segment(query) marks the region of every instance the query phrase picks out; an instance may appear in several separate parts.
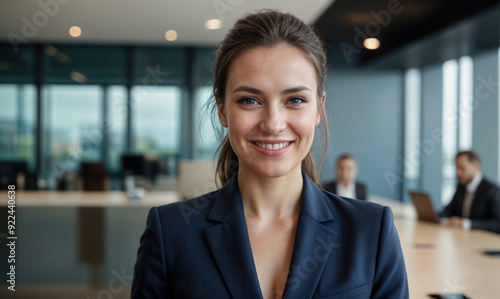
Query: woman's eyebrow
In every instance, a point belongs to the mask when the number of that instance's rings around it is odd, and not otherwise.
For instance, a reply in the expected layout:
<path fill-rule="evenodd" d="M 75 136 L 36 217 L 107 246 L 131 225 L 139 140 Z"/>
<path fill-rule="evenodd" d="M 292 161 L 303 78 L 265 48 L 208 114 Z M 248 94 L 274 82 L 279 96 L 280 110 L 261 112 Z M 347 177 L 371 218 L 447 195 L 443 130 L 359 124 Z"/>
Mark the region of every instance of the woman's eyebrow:
<path fill-rule="evenodd" d="M 265 93 L 262 90 L 255 88 L 247 86 L 240 86 L 236 88 L 231 92 L 233 93 L 241 91 L 244 91 L 252 93 L 261 95 Z M 311 92 L 311 90 L 307 87 L 302 85 L 294 87 L 290 88 L 289 88 L 282 91 L 281 94 L 288 94 L 303 91 L 307 91 Z"/>
<path fill-rule="evenodd" d="M 240 91 L 244 91 L 256 94 L 262 95 L 264 92 L 262 90 L 255 88 L 242 85 L 244 86 L 240 86 L 234 89 L 232 92 L 233 93 Z"/>
<path fill-rule="evenodd" d="M 308 87 L 301 85 L 302 86 L 298 86 L 287 89 L 282 91 L 281 94 L 285 94 L 294 93 L 302 91 L 307 91 L 311 92 L 311 91 Z"/>

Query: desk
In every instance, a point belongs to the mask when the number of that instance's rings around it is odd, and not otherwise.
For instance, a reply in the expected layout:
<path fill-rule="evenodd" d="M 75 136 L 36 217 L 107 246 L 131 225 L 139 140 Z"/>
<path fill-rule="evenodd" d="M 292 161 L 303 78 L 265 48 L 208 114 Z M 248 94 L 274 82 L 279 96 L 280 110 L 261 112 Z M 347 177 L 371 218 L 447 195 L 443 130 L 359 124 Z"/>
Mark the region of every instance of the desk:
<path fill-rule="evenodd" d="M 409 280 L 410 298 L 414 299 L 427 298 L 428 293 L 463 293 L 474 299 L 479 298 L 500 298 L 500 258 L 490 258 L 479 251 L 487 249 L 500 250 L 500 235 L 478 230 L 465 230 L 442 227 L 436 224 L 417 221 L 415 212 L 412 205 L 373 197 L 372 201 L 391 207 L 395 217 L 394 222 L 398 231 L 404 255 Z"/>
<path fill-rule="evenodd" d="M 105 225 L 106 219 L 104 208 L 128 207 L 133 208 L 141 207 L 145 208 L 171 203 L 180 200 L 180 196 L 177 192 L 167 191 L 156 191 L 148 192 L 141 200 L 129 200 L 125 192 L 93 191 L 70 191 L 66 192 L 46 191 L 16 191 L 16 208 L 78 208 L 78 225 L 76 233 L 78 237 L 78 260 L 82 263 L 90 266 L 90 281 L 92 285 L 97 286 L 104 284 L 103 273 L 103 266 L 106 260 L 105 253 L 105 233 L 106 229 Z M 7 196 L 4 196 L 0 202 L 0 207 L 6 208 L 7 204 Z"/>
<path fill-rule="evenodd" d="M 153 191 L 147 192 L 143 199 L 137 200 L 129 200 L 125 192 L 119 191 L 16 191 L 16 207 L 151 207 L 171 203 L 180 200 L 180 195 L 174 191 Z M 0 201 L 0 206 L 7 206 L 7 198 L 5 195 Z"/>

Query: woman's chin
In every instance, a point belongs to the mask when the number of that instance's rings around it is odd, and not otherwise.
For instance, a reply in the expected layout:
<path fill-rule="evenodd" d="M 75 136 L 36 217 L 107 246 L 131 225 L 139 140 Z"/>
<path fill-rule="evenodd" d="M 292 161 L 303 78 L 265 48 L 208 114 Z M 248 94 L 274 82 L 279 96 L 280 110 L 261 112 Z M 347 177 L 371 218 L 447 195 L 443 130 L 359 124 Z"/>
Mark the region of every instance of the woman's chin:
<path fill-rule="evenodd" d="M 246 172 L 247 174 L 251 174 L 257 176 L 257 177 L 268 178 L 276 178 L 283 177 L 290 174 L 293 170 L 297 168 L 297 166 L 285 165 L 253 165 L 253 167 L 248 168 Z"/>

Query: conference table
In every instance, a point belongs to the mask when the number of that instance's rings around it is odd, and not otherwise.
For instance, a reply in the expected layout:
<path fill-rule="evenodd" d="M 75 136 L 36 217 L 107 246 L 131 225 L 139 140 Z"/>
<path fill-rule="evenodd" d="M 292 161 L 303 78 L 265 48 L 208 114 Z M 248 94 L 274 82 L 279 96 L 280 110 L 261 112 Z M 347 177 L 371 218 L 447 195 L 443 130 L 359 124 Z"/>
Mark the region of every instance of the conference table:
<path fill-rule="evenodd" d="M 409 282 L 410 298 L 429 298 L 427 294 L 442 293 L 463 293 L 471 298 L 500 298 L 500 258 L 496 258 L 485 255 L 482 251 L 487 250 L 495 250 L 500 251 L 500 235 L 478 230 L 466 230 L 442 227 L 436 224 L 417 221 L 413 207 L 409 204 L 378 197 L 370 197 L 370 200 L 390 207 L 393 211 L 395 225 L 398 231 L 405 259 Z M 176 191 L 156 191 L 148 192 L 141 200 L 130 200 L 124 192 L 81 192 L 21 191 L 16 194 L 16 207 L 76 207 L 84 209 L 88 208 L 88 212 L 95 213 L 104 208 L 125 207 L 131 208 L 156 206 L 181 200 L 181 196 Z M 5 196 L 0 201 L 0 207 L 8 204 Z M 82 214 L 81 225 L 85 225 L 85 218 L 93 216 Z M 91 229 L 99 229 L 94 226 L 84 226 Z M 84 234 L 84 227 L 79 231 Z"/>
<path fill-rule="evenodd" d="M 442 227 L 434 223 L 417 221 L 416 213 L 412 205 L 375 197 L 369 200 L 391 207 L 393 211 L 395 225 L 398 231 L 404 255 L 409 282 L 410 298 L 429 298 L 427 294 L 446 293 L 462 293 L 471 298 L 500 298 L 500 258 L 491 257 L 483 253 L 484 250 L 491 250 L 500 251 L 500 235 L 480 230 L 466 230 L 455 228 Z"/>
<path fill-rule="evenodd" d="M 103 264 L 104 265 L 106 261 L 105 250 L 106 239 L 105 238 L 106 208 L 147 208 L 179 201 L 181 198 L 178 192 L 170 191 L 154 191 L 148 192 L 142 199 L 129 199 L 126 192 L 118 191 L 23 191 L 16 191 L 15 196 L 15 208 L 77 208 L 78 238 L 78 260 L 84 264 L 88 265 L 90 269 L 90 285 L 97 286 L 105 284 Z M 0 200 L 0 208 L 8 206 L 7 195 Z"/>

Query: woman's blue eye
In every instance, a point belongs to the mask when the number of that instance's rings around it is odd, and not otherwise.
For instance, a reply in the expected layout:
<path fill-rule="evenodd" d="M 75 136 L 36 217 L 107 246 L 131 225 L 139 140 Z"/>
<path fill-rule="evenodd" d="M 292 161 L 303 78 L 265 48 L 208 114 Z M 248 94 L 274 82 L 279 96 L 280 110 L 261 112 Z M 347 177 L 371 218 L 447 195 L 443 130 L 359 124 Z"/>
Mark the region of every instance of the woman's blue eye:
<path fill-rule="evenodd" d="M 257 104 L 257 100 L 253 98 L 245 98 L 241 100 L 240 101 L 240 102 L 246 105 L 252 105 Z"/>
<path fill-rule="evenodd" d="M 293 105 L 297 105 L 303 103 L 301 102 L 305 102 L 305 100 L 301 98 L 293 98 L 289 100 L 289 103 Z"/>

